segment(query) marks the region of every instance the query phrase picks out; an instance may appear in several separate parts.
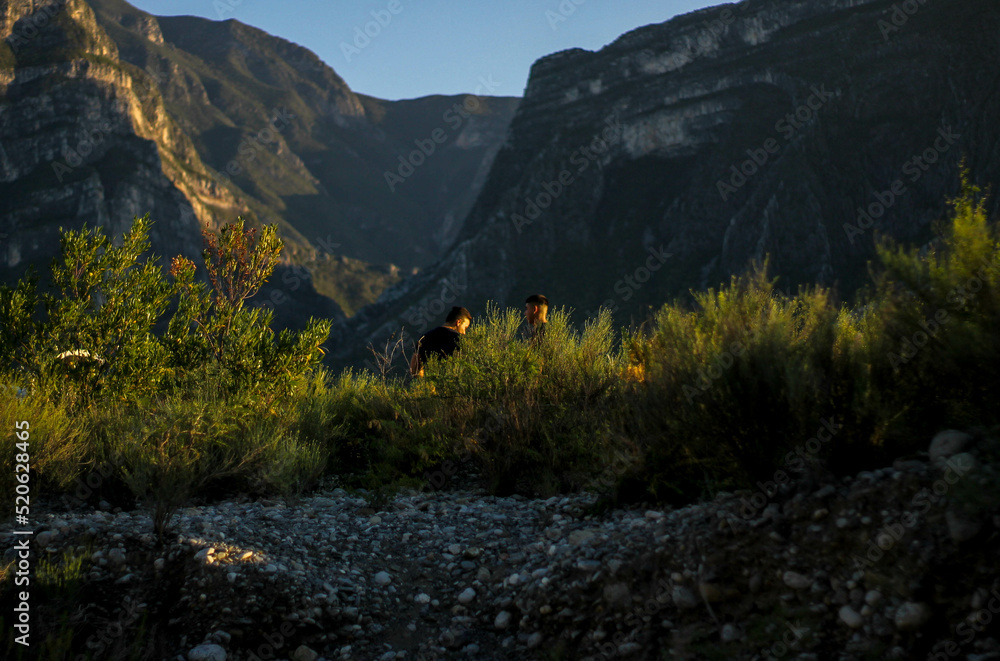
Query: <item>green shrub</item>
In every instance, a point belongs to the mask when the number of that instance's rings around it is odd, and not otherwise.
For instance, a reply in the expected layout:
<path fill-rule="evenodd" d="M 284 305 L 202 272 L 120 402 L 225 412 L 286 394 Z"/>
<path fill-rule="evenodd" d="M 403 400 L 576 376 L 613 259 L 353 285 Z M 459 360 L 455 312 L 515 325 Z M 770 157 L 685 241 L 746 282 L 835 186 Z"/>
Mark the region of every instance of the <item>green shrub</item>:
<path fill-rule="evenodd" d="M 490 489 L 501 494 L 516 490 L 544 494 L 581 488 L 595 479 L 605 478 L 625 458 L 617 450 L 616 420 L 621 414 L 620 386 L 621 356 L 613 350 L 614 337 L 609 313 L 604 312 L 578 332 L 571 327 L 566 311 L 552 311 L 546 332 L 540 343 L 526 340 L 520 334 L 520 316 L 517 310 L 499 310 L 491 305 L 484 320 L 476 320 L 462 340 L 461 349 L 447 361 L 430 360 L 426 370 L 428 386 L 447 412 L 436 413 L 443 417 L 450 412 L 454 438 L 462 439 L 481 469 Z"/>

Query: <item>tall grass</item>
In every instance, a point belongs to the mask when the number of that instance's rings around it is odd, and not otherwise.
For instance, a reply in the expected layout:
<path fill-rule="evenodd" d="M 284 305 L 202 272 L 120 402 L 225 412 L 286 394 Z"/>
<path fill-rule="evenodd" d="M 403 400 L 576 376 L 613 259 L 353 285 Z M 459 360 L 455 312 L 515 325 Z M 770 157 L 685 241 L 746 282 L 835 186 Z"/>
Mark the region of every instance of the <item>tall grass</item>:
<path fill-rule="evenodd" d="M 747 487 L 785 472 L 821 469 L 841 472 L 882 465 L 900 455 L 924 449 L 931 431 L 948 426 L 997 425 L 996 394 L 1000 381 L 1000 241 L 995 223 L 988 222 L 982 196 L 963 176 L 963 189 L 934 243 L 919 250 L 881 242 L 872 285 L 850 306 L 839 303 L 831 291 L 813 286 L 790 296 L 777 291 L 763 265 L 719 288 L 695 294 L 693 305 L 665 304 L 642 328 L 617 331 L 606 311 L 576 326 L 566 310 L 553 310 L 542 342 L 525 339 L 519 312 L 491 306 L 462 339 L 460 350 L 447 360 L 430 360 L 422 380 L 347 371 L 335 376 L 317 368 L 288 381 L 280 398 L 259 396 L 260 387 L 236 389 L 216 365 L 178 373 L 159 392 L 104 396 L 75 392 L 71 383 L 39 386 L 26 398 L 0 387 L 0 425 L 11 430 L 16 420 L 30 420 L 33 482 L 43 492 L 72 491 L 97 471 L 102 485 L 87 490 L 95 500 L 116 492 L 153 508 L 159 532 L 167 530 L 171 513 L 188 499 L 238 493 L 291 493 L 309 488 L 325 475 L 337 475 L 343 484 L 379 493 L 392 484 L 429 487 L 426 475 L 444 462 L 480 473 L 491 492 L 545 495 L 590 487 L 612 492 L 621 498 L 684 502 L 724 489 Z M 12 479 L 13 434 L 0 434 L 5 485 Z M 12 372 L 0 382 L 18 383 L 23 375 Z M 815 448 L 802 463 L 801 447 Z"/>

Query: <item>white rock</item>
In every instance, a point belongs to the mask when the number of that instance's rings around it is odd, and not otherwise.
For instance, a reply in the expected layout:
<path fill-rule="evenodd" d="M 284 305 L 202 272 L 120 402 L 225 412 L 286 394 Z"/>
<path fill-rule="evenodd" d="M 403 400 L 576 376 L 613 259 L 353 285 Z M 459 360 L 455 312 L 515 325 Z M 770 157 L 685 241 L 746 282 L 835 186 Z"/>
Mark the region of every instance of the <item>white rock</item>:
<path fill-rule="evenodd" d="M 384 587 L 388 585 L 392 582 L 391 576 L 385 571 L 381 571 L 376 573 L 374 577 L 374 582 L 379 586 Z"/>
<path fill-rule="evenodd" d="M 939 461 L 961 452 L 972 439 L 972 435 L 956 430 L 946 430 L 936 434 L 930 445 L 928 452 L 931 463 L 935 465 Z"/>
<path fill-rule="evenodd" d="M 467 604 L 473 601 L 476 596 L 476 592 L 471 587 L 465 589 L 458 597 L 459 603 L 463 604 Z"/>
<path fill-rule="evenodd" d="M 808 588 L 812 582 L 810 578 L 800 573 L 788 570 L 783 573 L 782 578 L 786 586 L 793 589 L 799 590 Z"/>
<path fill-rule="evenodd" d="M 300 645 L 294 652 L 292 656 L 293 661 L 315 661 L 319 656 L 317 652 L 304 645 Z"/>
<path fill-rule="evenodd" d="M 859 629 L 863 624 L 863 617 L 849 605 L 844 605 L 839 610 L 838 614 L 840 619 L 851 629 Z"/>
<path fill-rule="evenodd" d="M 946 520 L 950 536 L 953 541 L 957 543 L 963 543 L 975 537 L 979 532 L 981 526 L 979 522 L 970 520 L 963 515 L 953 510 L 946 511 Z"/>
<path fill-rule="evenodd" d="M 425 593 L 418 593 L 414 598 L 414 602 L 418 604 L 426 604 L 430 603 L 431 599 L 429 595 Z"/>
<path fill-rule="evenodd" d="M 501 630 L 508 628 L 511 622 L 512 616 L 510 612 L 504 610 L 499 613 L 496 617 L 494 622 L 494 626 L 496 629 Z"/>
<path fill-rule="evenodd" d="M 634 654 L 642 650 L 642 646 L 640 644 L 633 642 L 627 642 L 618 646 L 617 650 L 619 654 L 624 656 Z"/>
<path fill-rule="evenodd" d="M 204 644 L 196 647 L 189 651 L 187 655 L 188 661 L 226 661 L 227 654 L 224 648 L 216 644 Z"/>
<path fill-rule="evenodd" d="M 675 605 L 680 609 L 687 609 L 692 608 L 698 605 L 698 601 L 693 592 L 685 586 L 675 586 L 672 591 L 672 599 Z"/>
<path fill-rule="evenodd" d="M 906 602 L 897 609 L 894 620 L 897 629 L 904 631 L 911 631 L 916 629 L 923 625 L 930 617 L 930 613 L 928 608 L 924 603 Z"/>

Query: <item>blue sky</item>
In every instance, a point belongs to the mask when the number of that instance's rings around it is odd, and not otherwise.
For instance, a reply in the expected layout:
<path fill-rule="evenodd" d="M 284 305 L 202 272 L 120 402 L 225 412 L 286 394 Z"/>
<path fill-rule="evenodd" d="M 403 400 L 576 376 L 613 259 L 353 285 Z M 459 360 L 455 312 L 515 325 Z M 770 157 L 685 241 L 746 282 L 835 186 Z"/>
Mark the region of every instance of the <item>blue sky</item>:
<path fill-rule="evenodd" d="M 285 0 L 279 3 L 272 0 L 129 0 L 136 6 L 155 15 L 195 15 L 216 20 L 233 18 L 309 48 L 339 73 L 353 90 L 385 99 L 411 98 L 432 94 L 474 93 L 482 80 L 495 82 L 495 90 L 482 92 L 507 96 L 522 96 L 531 64 L 541 56 L 572 47 L 597 50 L 629 30 L 718 3 L 704 0 Z"/>

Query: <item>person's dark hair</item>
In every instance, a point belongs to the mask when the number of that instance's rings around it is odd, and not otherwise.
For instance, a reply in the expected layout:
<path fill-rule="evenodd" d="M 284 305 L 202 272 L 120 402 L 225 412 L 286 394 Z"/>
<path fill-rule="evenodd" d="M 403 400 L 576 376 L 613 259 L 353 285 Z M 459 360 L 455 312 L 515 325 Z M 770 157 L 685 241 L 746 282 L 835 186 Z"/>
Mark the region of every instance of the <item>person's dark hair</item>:
<path fill-rule="evenodd" d="M 471 322 L 472 318 L 470 313 L 466 308 L 458 306 L 454 306 L 448 314 L 446 318 L 446 323 L 454 323 L 463 318 L 468 320 Z"/>
<path fill-rule="evenodd" d="M 525 302 L 527 304 L 531 304 L 540 306 L 546 308 L 549 306 L 549 302 L 547 298 L 543 295 L 539 294 L 535 294 L 528 297 Z"/>

